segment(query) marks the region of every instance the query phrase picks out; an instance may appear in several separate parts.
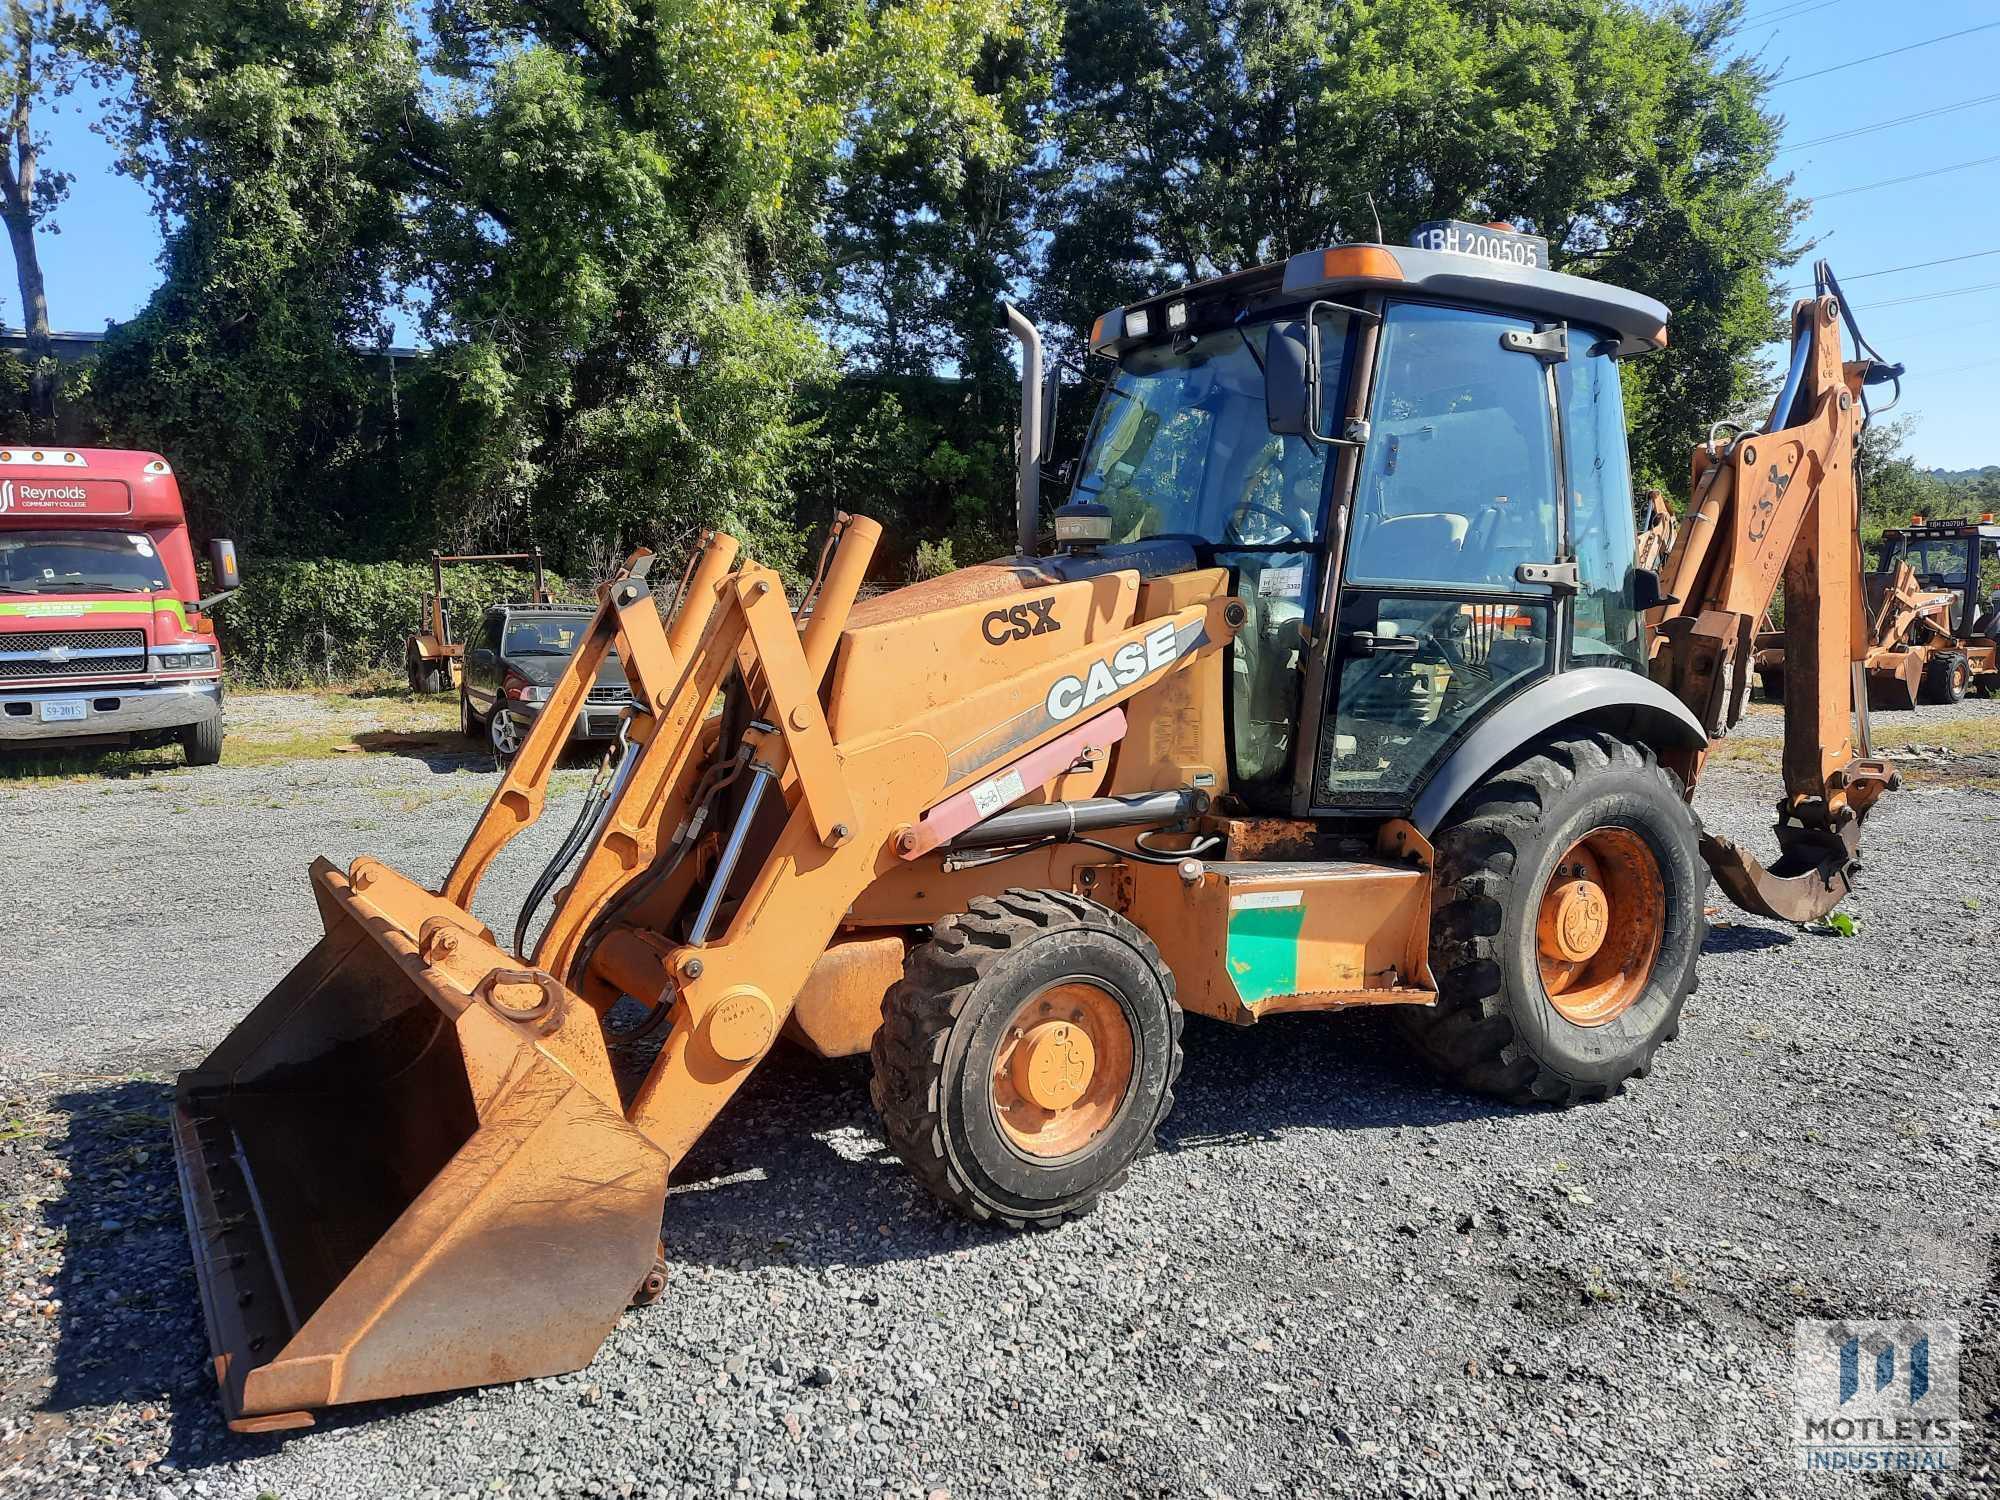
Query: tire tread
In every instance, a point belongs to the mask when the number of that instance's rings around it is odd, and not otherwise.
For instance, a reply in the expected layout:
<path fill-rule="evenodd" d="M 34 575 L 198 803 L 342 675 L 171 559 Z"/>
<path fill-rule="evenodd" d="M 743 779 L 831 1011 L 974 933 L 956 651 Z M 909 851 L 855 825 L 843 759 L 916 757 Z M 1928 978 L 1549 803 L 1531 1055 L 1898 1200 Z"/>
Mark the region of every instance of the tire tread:
<path fill-rule="evenodd" d="M 1433 920 L 1432 962 L 1439 993 L 1435 1007 L 1403 1009 L 1399 1018 L 1406 1038 L 1432 1067 L 1470 1088 L 1520 1104 L 1570 1104 L 1606 1098 L 1620 1091 L 1626 1078 L 1649 1074 L 1657 1048 L 1678 1034 L 1679 1001 L 1665 1025 L 1622 1078 L 1606 1082 L 1575 1081 L 1540 1063 L 1520 1041 L 1505 1007 L 1500 951 L 1506 896 L 1520 855 L 1560 797 L 1578 782 L 1609 771 L 1636 772 L 1656 778 L 1677 803 L 1683 800 L 1682 782 L 1647 748 L 1598 731 L 1542 743 L 1468 795 L 1435 837 L 1437 898 Z M 1706 936 L 1706 915 L 1697 915 L 1696 952 Z"/>
<path fill-rule="evenodd" d="M 1183 1013 L 1176 1001 L 1173 977 L 1152 941 L 1132 923 L 1098 903 L 1066 892 L 1011 888 L 999 895 L 971 898 L 966 912 L 948 916 L 934 924 L 930 939 L 911 948 L 903 975 L 884 996 L 883 1019 L 871 1047 L 870 1095 L 894 1152 L 935 1197 L 977 1222 L 998 1224 L 1011 1229 L 1053 1228 L 1091 1214 L 1104 1193 L 1117 1189 L 1129 1175 L 1129 1164 L 1058 1213 L 1033 1217 L 1001 1213 L 982 1201 L 951 1160 L 943 1134 L 945 1063 L 951 1034 L 979 984 L 1004 955 L 1026 941 L 1063 926 L 1098 931 L 1130 944 L 1162 980 L 1171 1034 L 1170 1062 L 1159 1119 L 1170 1113 L 1182 1064 Z"/>

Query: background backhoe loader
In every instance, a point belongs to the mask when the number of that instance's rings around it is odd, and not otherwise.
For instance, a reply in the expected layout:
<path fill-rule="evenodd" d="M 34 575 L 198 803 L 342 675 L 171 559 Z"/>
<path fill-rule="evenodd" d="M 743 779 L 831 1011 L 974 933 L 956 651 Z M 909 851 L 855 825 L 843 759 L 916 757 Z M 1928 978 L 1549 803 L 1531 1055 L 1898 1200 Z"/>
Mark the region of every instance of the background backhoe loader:
<path fill-rule="evenodd" d="M 445 595 L 444 569 L 449 565 L 520 562 L 531 563 L 534 576 L 531 604 L 546 605 L 553 601 L 546 585 L 540 548 L 529 552 L 498 554 L 456 555 L 432 554 L 433 587 L 425 602 L 423 618 L 418 629 L 405 640 L 406 674 L 411 693 L 440 693 L 457 689 L 463 680 L 464 641 L 454 638 L 450 605 Z"/>
<path fill-rule="evenodd" d="M 937 1196 L 978 1221 L 1045 1227 L 1090 1210 L 1148 1147 L 1173 1100 L 1185 1014 L 1245 1026 L 1272 1014 L 1392 1006 L 1417 1049 L 1457 1082 L 1520 1102 L 1599 1100 L 1650 1069 L 1695 980 L 1709 870 L 1741 906 L 1797 921 L 1829 910 L 1849 889 L 1863 817 L 1893 778 L 1868 755 L 1853 671 L 1864 649 L 1853 459 L 1871 362 L 1843 363 L 1835 288 L 1796 305 L 1792 375 L 1767 428 L 1695 458 L 1693 507 L 1659 573 L 1638 569 L 1618 364 L 1665 343 L 1665 309 L 1647 298 L 1549 271 L 1539 240 L 1454 224 L 1418 248 L 1346 244 L 1109 311 L 1090 336 L 1111 374 L 1051 553 L 989 562 L 855 604 L 879 528 L 841 516 L 807 600 L 793 612 L 777 574 L 709 536 L 662 616 L 644 552 L 607 588 L 585 640 L 438 890 L 367 858 L 310 872 L 326 936 L 178 1089 L 173 1129 L 222 1403 L 239 1428 L 288 1427 L 328 1404 L 544 1375 L 584 1365 L 625 1307 L 663 1287 L 662 1207 L 674 1168 L 783 1033 L 824 1056 L 870 1055 L 875 1103 L 895 1152 Z M 1791 674 L 1776 863 L 1703 833 L 1688 804 L 1709 746 L 1743 711 L 1755 623 L 1782 579 Z M 625 735 L 505 940 L 471 914 L 475 890 L 505 845 L 540 815 L 565 729 L 612 650 L 634 691 Z M 1040 346 L 1025 336 L 1020 501 L 1026 538 L 1038 517 Z M 603 1017 L 627 996 L 659 1017 L 664 1039 L 636 1073 L 615 1069 Z"/>
<path fill-rule="evenodd" d="M 1869 700 L 1873 706 L 1896 709 L 1957 703 L 1973 688 L 1987 695 L 2000 689 L 2000 525 L 1989 515 L 1978 520 L 1912 517 L 1909 526 L 1887 528 L 1880 538 L 1876 569 L 1865 578 L 1869 647 L 1865 662 Z M 1785 652 L 1781 633 L 1759 635 L 1755 664 L 1766 697 L 1776 702 L 1784 696 Z"/>

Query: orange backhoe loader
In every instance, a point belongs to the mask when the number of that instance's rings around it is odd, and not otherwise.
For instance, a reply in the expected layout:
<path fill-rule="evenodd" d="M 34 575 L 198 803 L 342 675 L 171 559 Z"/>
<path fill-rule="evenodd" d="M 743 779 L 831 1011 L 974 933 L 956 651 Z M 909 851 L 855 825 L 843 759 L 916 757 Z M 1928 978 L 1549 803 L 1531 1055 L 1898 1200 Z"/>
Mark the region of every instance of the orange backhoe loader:
<path fill-rule="evenodd" d="M 1907 526 L 1886 528 L 1880 539 L 1876 570 L 1865 578 L 1868 618 L 1867 685 L 1872 706 L 1912 710 L 1920 704 L 1946 705 L 1962 701 L 1973 688 L 1986 695 L 2000 690 L 2000 525 L 1989 514 L 1978 520 L 1914 517 Z M 1755 665 L 1767 699 L 1783 699 L 1785 654 L 1782 633 L 1759 634 Z"/>
<path fill-rule="evenodd" d="M 432 553 L 433 587 L 425 601 L 424 617 L 419 627 L 404 643 L 408 689 L 413 693 L 441 693 L 457 689 L 463 678 L 465 643 L 454 638 L 450 605 L 445 596 L 444 568 L 449 565 L 522 562 L 531 564 L 534 578 L 531 604 L 546 605 L 553 601 L 545 582 L 541 550 L 516 553 L 448 555 Z"/>
<path fill-rule="evenodd" d="M 1089 336 L 1109 380 L 1051 548 L 1035 556 L 1041 438 L 1039 347 L 1025 321 L 1019 554 L 855 603 L 880 528 L 844 515 L 796 612 L 777 574 L 710 535 L 662 612 L 645 552 L 604 589 L 592 627 L 438 890 L 367 858 L 310 872 L 326 936 L 176 1091 L 175 1144 L 222 1404 L 239 1429 L 295 1427 L 329 1404 L 540 1376 L 583 1366 L 627 1306 L 659 1295 L 670 1265 L 662 1208 L 677 1164 L 781 1036 L 827 1057 L 868 1054 L 885 1136 L 941 1200 L 985 1223 L 1048 1227 L 1090 1210 L 1148 1148 L 1174 1097 L 1185 1014 L 1242 1026 L 1275 1014 L 1392 1006 L 1417 1049 L 1457 1082 L 1520 1102 L 1599 1100 L 1646 1072 L 1678 1028 L 1702 943 L 1708 870 L 1748 910 L 1804 921 L 1848 892 L 1863 818 L 1894 778 L 1868 755 L 1856 676 L 1864 647 L 1853 460 L 1871 362 L 1844 363 L 1831 281 L 1794 310 L 1795 375 L 1768 428 L 1696 456 L 1693 504 L 1660 572 L 1639 569 L 1618 365 L 1665 344 L 1665 309 L 1645 297 L 1548 270 L 1544 243 L 1492 227 L 1448 225 L 1418 247 L 1339 245 L 1109 311 Z M 1775 865 L 1702 831 L 1688 803 L 1710 745 L 1743 711 L 1755 623 L 1782 581 L 1792 676 Z M 507 940 L 472 915 L 474 893 L 501 850 L 541 814 L 565 730 L 613 650 L 634 693 L 625 733 Z M 604 1017 L 628 997 L 659 1018 L 657 1054 L 616 1068 Z"/>

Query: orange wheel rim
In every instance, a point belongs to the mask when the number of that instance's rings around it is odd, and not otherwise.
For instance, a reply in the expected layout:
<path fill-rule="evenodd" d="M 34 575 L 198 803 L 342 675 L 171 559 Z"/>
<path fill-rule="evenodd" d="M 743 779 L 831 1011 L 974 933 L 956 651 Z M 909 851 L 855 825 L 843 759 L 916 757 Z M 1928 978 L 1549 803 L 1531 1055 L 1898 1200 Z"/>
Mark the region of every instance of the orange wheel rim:
<path fill-rule="evenodd" d="M 1053 985 L 1028 998 L 1009 1019 L 992 1067 L 992 1093 L 996 1120 L 1009 1143 L 1027 1155 L 1047 1159 L 1066 1157 L 1086 1147 L 1110 1126 L 1126 1099 L 1133 1075 L 1134 1035 L 1117 997 L 1092 982 L 1070 981 Z"/>
<path fill-rule="evenodd" d="M 1553 1007 L 1570 1023 L 1587 1027 L 1604 1025 L 1625 1012 L 1642 994 L 1662 946 L 1665 915 L 1664 884 L 1657 859 L 1643 839 L 1626 828 L 1596 828 L 1572 845 L 1557 863 L 1542 895 L 1536 930 L 1537 953 L 1543 986 Z"/>

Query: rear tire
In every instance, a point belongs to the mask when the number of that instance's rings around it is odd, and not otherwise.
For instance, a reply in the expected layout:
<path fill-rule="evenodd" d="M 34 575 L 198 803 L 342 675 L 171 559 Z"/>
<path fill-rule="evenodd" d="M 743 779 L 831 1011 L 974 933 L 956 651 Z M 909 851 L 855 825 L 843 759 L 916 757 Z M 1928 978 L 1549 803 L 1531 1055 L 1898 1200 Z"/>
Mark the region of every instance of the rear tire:
<path fill-rule="evenodd" d="M 1759 681 L 1764 699 L 1771 703 L 1782 703 L 1784 699 L 1784 674 L 1782 669 L 1764 671 L 1759 673 Z"/>
<path fill-rule="evenodd" d="M 220 762 L 223 745 L 223 724 L 219 716 L 184 728 L 178 734 L 188 766 L 211 766 Z"/>
<path fill-rule="evenodd" d="M 1089 1213 L 1102 1195 L 1123 1183 L 1133 1161 L 1152 1147 L 1180 1070 L 1182 1017 L 1170 975 L 1151 941 L 1127 920 L 1082 897 L 1058 891 L 1013 889 L 936 923 L 930 940 L 911 950 L 904 975 L 884 997 L 883 1021 L 871 1048 L 871 1094 L 893 1150 L 935 1196 L 974 1220 L 1015 1228 L 1052 1227 Z"/>
<path fill-rule="evenodd" d="M 1924 665 L 1921 687 L 1921 702 L 1930 705 L 1945 706 L 1962 702 L 1966 697 L 1970 684 L 1969 660 L 1965 653 L 1957 651 L 1933 652 Z"/>
<path fill-rule="evenodd" d="M 1693 987 L 1706 925 L 1702 907 L 1709 873 L 1699 855 L 1697 826 L 1674 776 L 1660 767 L 1650 751 L 1607 735 L 1588 734 L 1533 748 L 1468 794 L 1435 837 L 1437 904 L 1432 926 L 1432 961 L 1440 995 L 1435 1008 L 1403 1008 L 1398 1018 L 1417 1051 L 1443 1073 L 1466 1087 L 1519 1103 L 1566 1104 L 1611 1096 L 1630 1078 L 1648 1074 L 1658 1047 L 1677 1036 L 1682 1005 Z"/>

